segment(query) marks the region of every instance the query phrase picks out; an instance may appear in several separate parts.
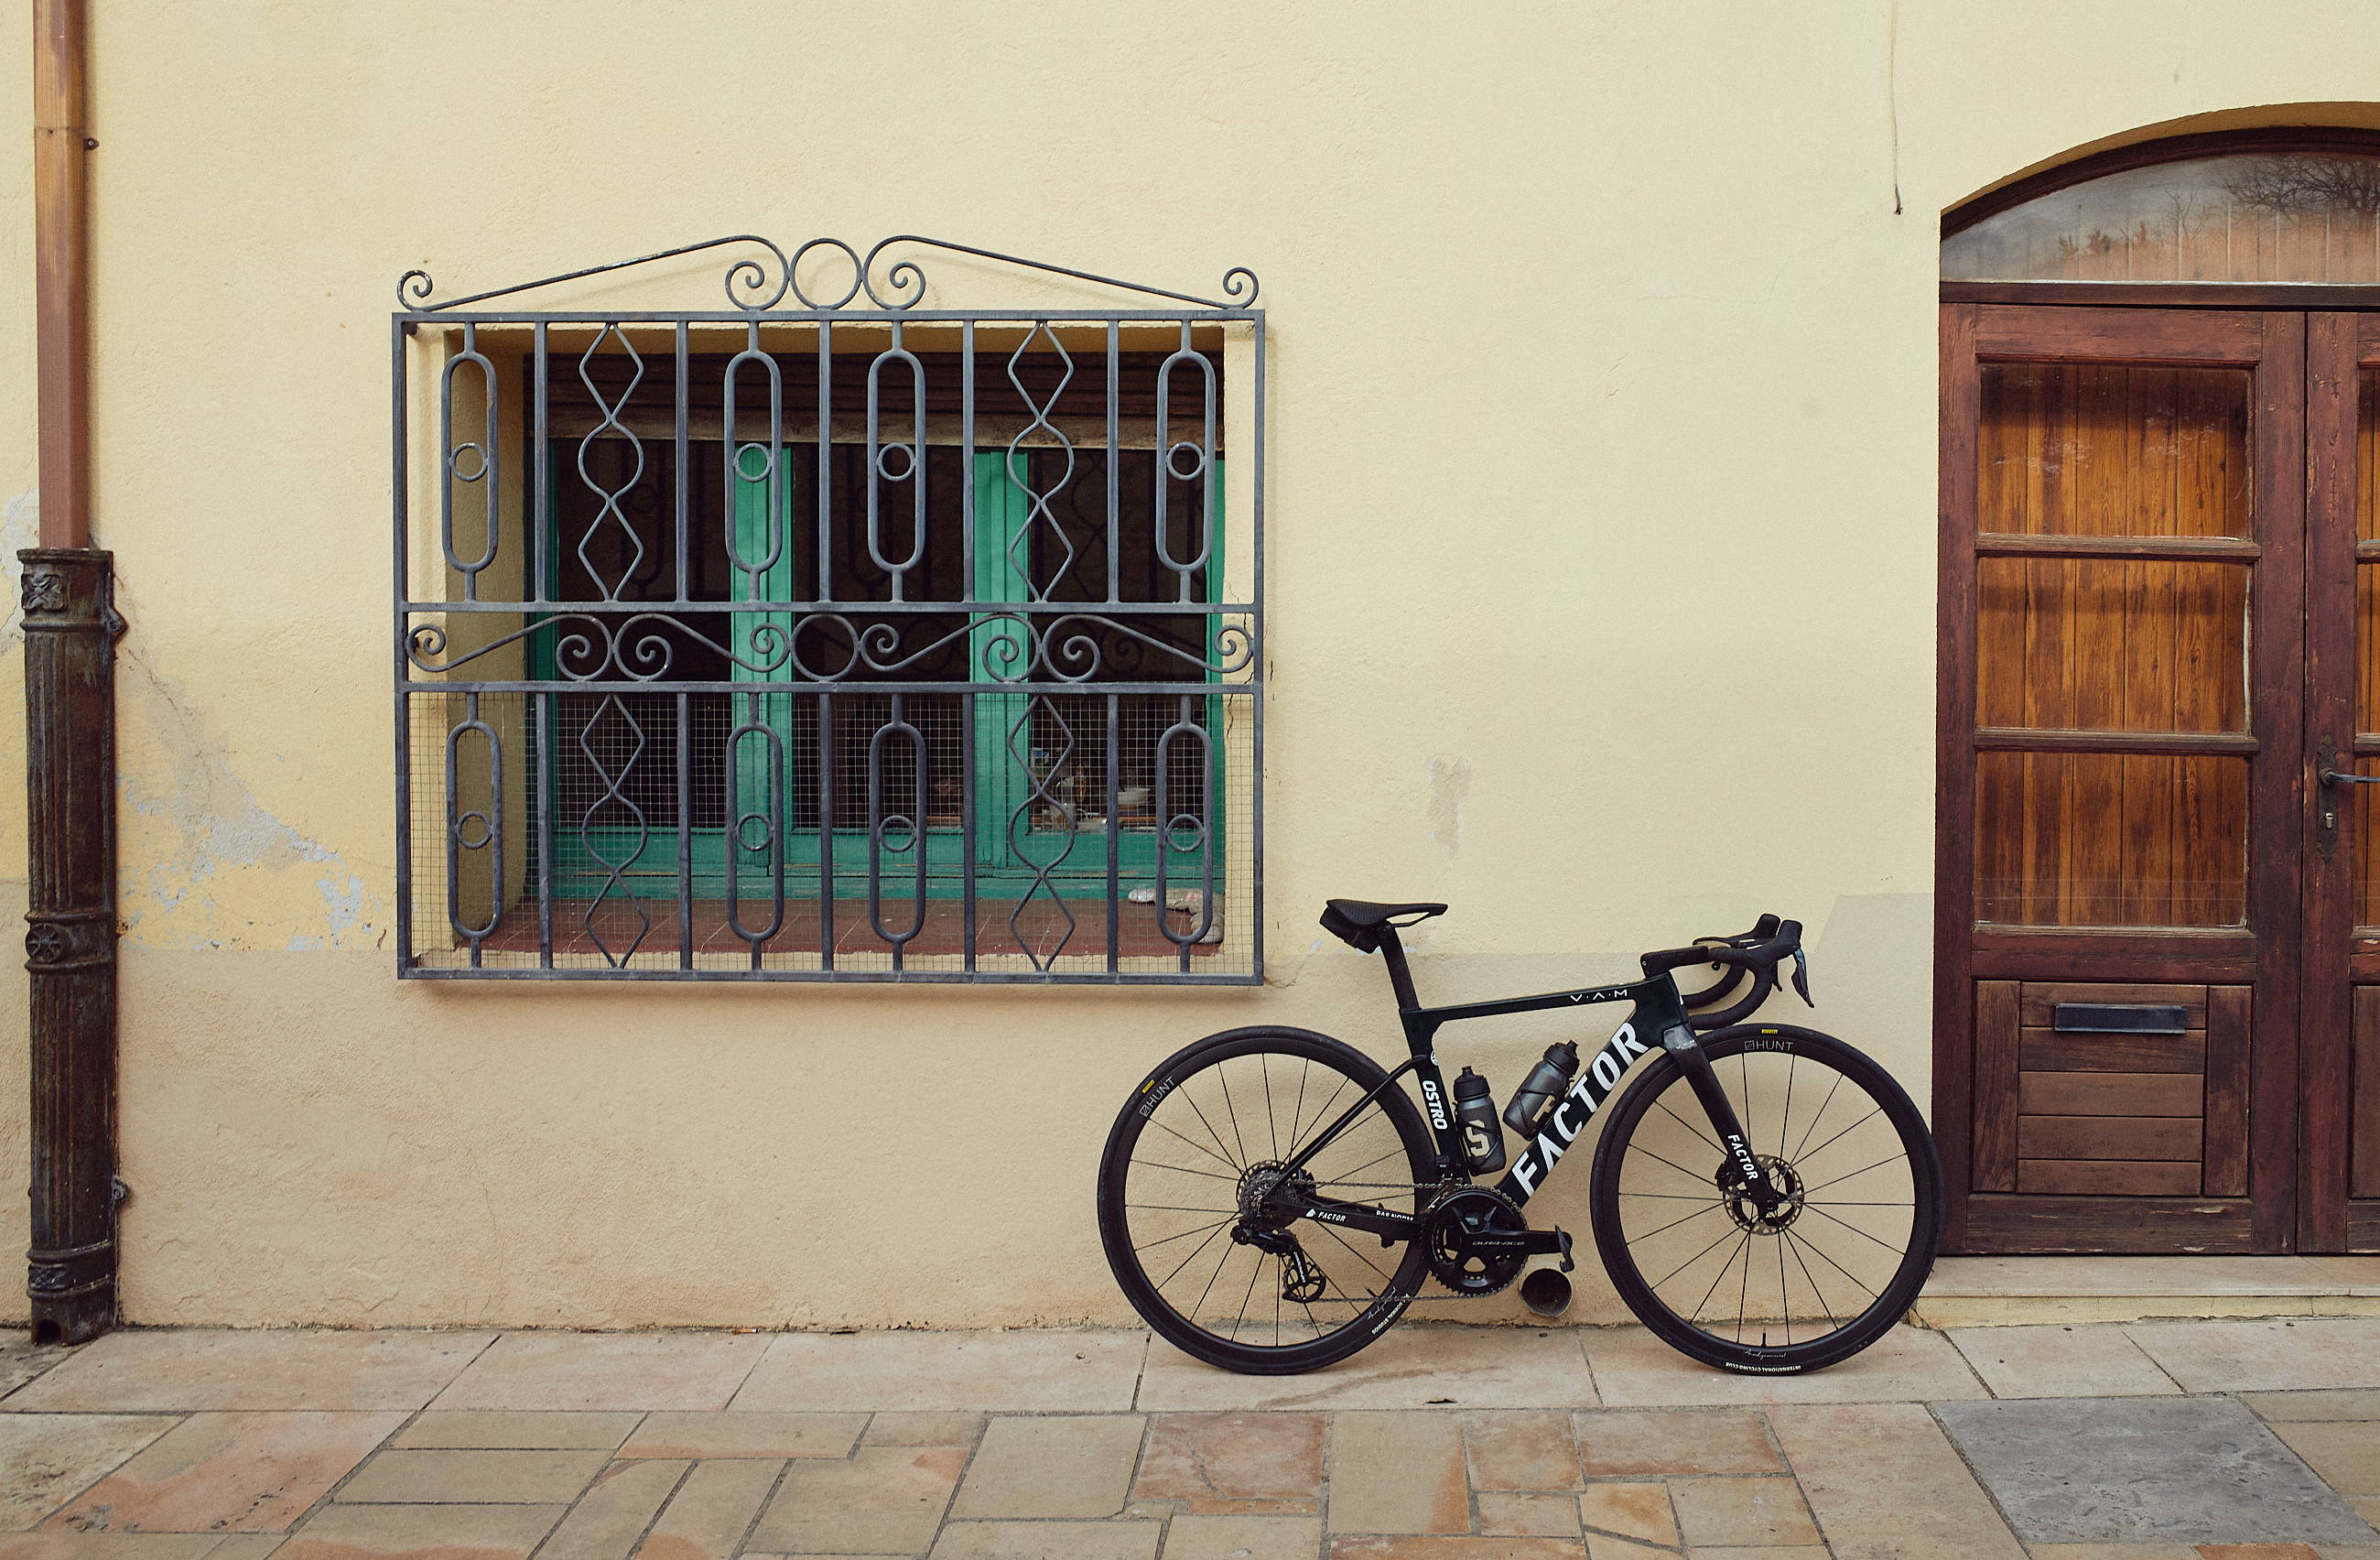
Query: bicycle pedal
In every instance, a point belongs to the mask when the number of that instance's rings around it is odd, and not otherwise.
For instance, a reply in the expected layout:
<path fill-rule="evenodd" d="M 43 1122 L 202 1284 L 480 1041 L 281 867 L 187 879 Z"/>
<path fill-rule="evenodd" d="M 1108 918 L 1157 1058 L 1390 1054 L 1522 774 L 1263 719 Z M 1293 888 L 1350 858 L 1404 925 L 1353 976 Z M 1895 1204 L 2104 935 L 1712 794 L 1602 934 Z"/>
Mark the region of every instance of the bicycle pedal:
<path fill-rule="evenodd" d="M 1560 1238 L 1560 1270 L 1566 1274 L 1574 1271 L 1575 1264 L 1572 1253 L 1572 1238 L 1568 1232 L 1558 1227 L 1552 1232 Z"/>

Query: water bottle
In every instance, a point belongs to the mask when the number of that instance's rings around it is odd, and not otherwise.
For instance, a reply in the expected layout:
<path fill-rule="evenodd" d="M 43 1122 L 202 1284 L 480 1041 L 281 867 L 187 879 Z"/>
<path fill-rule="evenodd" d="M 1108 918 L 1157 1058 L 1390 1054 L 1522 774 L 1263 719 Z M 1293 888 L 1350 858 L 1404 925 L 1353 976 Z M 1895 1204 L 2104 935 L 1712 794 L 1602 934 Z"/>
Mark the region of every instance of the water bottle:
<path fill-rule="evenodd" d="M 1505 1109 L 1502 1120 L 1523 1138 L 1535 1138 L 1546 1108 L 1567 1090 L 1581 1063 L 1575 1044 L 1563 1041 L 1548 1047 L 1543 1057 L 1517 1089 Z"/>
<path fill-rule="evenodd" d="M 1490 1087 L 1487 1080 L 1465 1066 L 1452 1086 L 1456 1115 L 1462 1124 L 1466 1154 L 1474 1172 L 1492 1172 L 1505 1164 L 1505 1152 Z"/>

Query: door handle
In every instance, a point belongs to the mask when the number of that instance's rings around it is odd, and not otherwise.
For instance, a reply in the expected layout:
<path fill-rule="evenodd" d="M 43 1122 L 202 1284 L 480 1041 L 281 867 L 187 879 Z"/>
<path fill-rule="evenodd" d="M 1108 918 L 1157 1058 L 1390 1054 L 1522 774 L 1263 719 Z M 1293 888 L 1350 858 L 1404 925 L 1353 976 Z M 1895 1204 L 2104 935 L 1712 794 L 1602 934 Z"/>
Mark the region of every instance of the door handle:
<path fill-rule="evenodd" d="M 2380 785 L 2380 776 L 2362 776 L 2326 768 L 2319 772 L 2319 779 L 2325 786 L 2341 784 L 2357 785 Z"/>

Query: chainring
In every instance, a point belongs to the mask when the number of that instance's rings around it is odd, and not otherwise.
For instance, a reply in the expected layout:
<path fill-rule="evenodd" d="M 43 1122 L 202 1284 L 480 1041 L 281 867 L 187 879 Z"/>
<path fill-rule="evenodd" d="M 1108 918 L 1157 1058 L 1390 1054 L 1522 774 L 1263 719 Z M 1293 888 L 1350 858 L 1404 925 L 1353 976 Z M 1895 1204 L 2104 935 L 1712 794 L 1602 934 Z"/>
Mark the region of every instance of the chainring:
<path fill-rule="evenodd" d="M 1432 1200 L 1423 1216 L 1422 1238 L 1431 1273 L 1449 1291 L 1464 1298 L 1480 1298 L 1500 1292 L 1518 1276 L 1525 1262 L 1526 1253 L 1484 1244 L 1480 1237 L 1509 1237 L 1525 1233 L 1529 1227 L 1519 1207 L 1504 1195 L 1488 1187 L 1469 1186 L 1451 1189 Z"/>

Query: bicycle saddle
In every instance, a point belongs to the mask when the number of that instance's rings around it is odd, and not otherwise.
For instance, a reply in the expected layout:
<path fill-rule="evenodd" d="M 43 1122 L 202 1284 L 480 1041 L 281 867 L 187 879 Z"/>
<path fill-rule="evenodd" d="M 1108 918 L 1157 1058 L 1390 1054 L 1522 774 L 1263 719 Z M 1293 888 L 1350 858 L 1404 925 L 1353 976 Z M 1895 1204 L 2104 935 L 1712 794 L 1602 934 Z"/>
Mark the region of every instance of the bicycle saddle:
<path fill-rule="evenodd" d="M 1449 907 L 1441 903 L 1381 903 L 1334 898 L 1328 901 L 1319 923 L 1360 952 L 1370 953 L 1379 945 L 1379 929 L 1392 921 L 1408 925 L 1402 918 L 1412 917 L 1415 921 L 1445 913 Z"/>

